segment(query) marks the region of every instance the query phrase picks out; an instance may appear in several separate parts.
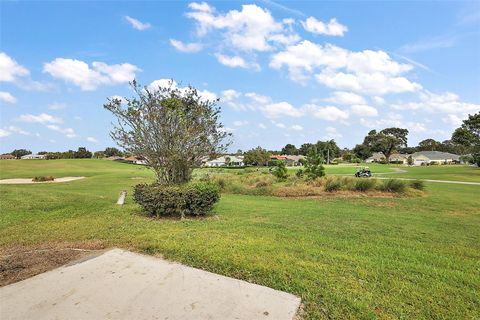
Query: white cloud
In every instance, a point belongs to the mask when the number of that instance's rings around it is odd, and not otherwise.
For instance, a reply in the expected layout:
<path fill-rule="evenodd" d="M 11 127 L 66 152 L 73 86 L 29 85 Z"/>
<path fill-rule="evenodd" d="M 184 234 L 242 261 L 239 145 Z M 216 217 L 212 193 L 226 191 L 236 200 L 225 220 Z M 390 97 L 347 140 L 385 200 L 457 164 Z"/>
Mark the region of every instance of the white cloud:
<path fill-rule="evenodd" d="M 28 69 L 18 63 L 4 52 L 0 52 L 0 81 L 9 82 L 15 82 L 19 76 L 20 77 L 28 76 L 30 73 Z"/>
<path fill-rule="evenodd" d="M 184 43 L 181 41 L 173 39 L 170 39 L 170 44 L 177 50 L 181 52 L 189 53 L 193 53 L 201 51 L 203 47 L 201 43 Z"/>
<path fill-rule="evenodd" d="M 349 116 L 348 112 L 342 110 L 334 106 L 320 106 L 313 104 L 308 104 L 303 107 L 308 113 L 312 114 L 316 118 L 328 121 L 335 121 L 346 120 Z"/>
<path fill-rule="evenodd" d="M 246 60 L 245 59 L 239 56 L 228 56 L 221 54 L 216 53 L 215 56 L 220 64 L 233 68 L 243 68 L 247 69 L 250 68 L 259 71 L 260 67 L 257 63 L 244 61 Z"/>
<path fill-rule="evenodd" d="M 138 30 L 143 31 L 150 28 L 152 24 L 148 23 L 143 23 L 140 21 L 136 19 L 129 16 L 125 16 L 126 21 L 135 29 Z"/>
<path fill-rule="evenodd" d="M 262 108 L 261 109 L 265 116 L 269 118 L 274 118 L 282 116 L 296 117 L 300 117 L 304 115 L 303 111 L 294 107 L 290 104 L 287 102 L 281 102 L 277 103 L 273 103 L 262 106 Z"/>
<path fill-rule="evenodd" d="M 265 124 L 261 123 L 260 124 L 259 122 L 258 127 L 262 129 L 267 129 L 267 126 Z"/>
<path fill-rule="evenodd" d="M 382 105 L 385 104 L 385 99 L 379 96 L 375 96 L 372 98 L 374 102 L 378 105 Z"/>
<path fill-rule="evenodd" d="M 0 129 L 0 138 L 3 138 L 8 136 L 11 135 L 11 132 L 8 131 L 3 129 Z"/>
<path fill-rule="evenodd" d="M 286 125 L 282 123 L 276 123 L 278 122 L 274 123 L 276 127 L 283 129 L 286 128 Z"/>
<path fill-rule="evenodd" d="M 8 103 L 13 104 L 17 102 L 17 100 L 13 95 L 8 92 L 4 91 L 0 91 L 0 101 L 2 101 Z"/>
<path fill-rule="evenodd" d="M 376 120 L 368 120 L 364 118 L 360 118 L 359 123 L 364 126 L 370 129 L 374 128 L 380 130 L 389 127 L 393 127 L 404 128 L 408 129 L 412 133 L 425 133 L 429 132 L 433 134 L 437 132 L 435 130 L 431 130 L 426 127 L 424 123 L 417 122 L 411 121 L 404 121 L 403 116 L 400 114 L 394 113 L 390 113 L 386 115 L 386 116 Z"/>
<path fill-rule="evenodd" d="M 365 117 L 373 117 L 378 116 L 378 112 L 377 109 L 371 106 L 367 105 L 352 105 L 351 108 L 351 112 L 354 114 L 359 115 Z"/>
<path fill-rule="evenodd" d="M 10 132 L 17 133 L 23 135 L 31 135 L 31 133 L 20 128 L 14 126 L 10 126 L 7 128 Z"/>
<path fill-rule="evenodd" d="M 48 109 L 53 110 L 61 110 L 66 108 L 66 104 L 62 103 L 53 103 L 48 106 Z"/>
<path fill-rule="evenodd" d="M 51 130 L 59 132 L 63 134 L 68 138 L 72 138 L 76 137 L 76 135 L 74 129 L 70 128 L 62 128 L 57 125 L 47 125 L 46 127 Z"/>
<path fill-rule="evenodd" d="M 234 126 L 238 127 L 248 125 L 249 122 L 247 121 L 236 120 L 238 121 L 234 121 L 233 124 Z"/>
<path fill-rule="evenodd" d="M 209 4 L 205 2 L 197 3 L 193 2 L 188 5 L 190 9 L 203 12 L 212 12 L 213 10 L 213 8 L 208 5 Z"/>
<path fill-rule="evenodd" d="M 245 96 L 251 99 L 257 103 L 262 104 L 266 104 L 271 102 L 272 100 L 270 97 L 258 94 L 253 92 L 248 92 L 250 93 L 246 93 Z"/>
<path fill-rule="evenodd" d="M 361 96 L 357 94 L 349 92 L 339 91 L 335 92 L 333 92 L 332 96 L 326 99 L 324 100 L 335 104 L 349 105 L 360 104 L 366 104 L 366 103 L 365 99 Z"/>
<path fill-rule="evenodd" d="M 87 137 L 86 139 L 88 142 L 97 143 L 98 141 L 96 138 L 92 137 Z"/>
<path fill-rule="evenodd" d="M 137 66 L 127 63 L 111 65 L 101 62 L 93 62 L 90 66 L 83 61 L 74 59 L 56 58 L 55 60 L 44 64 L 43 72 L 49 74 L 55 78 L 62 79 L 67 82 L 72 83 L 80 87 L 82 90 L 87 91 L 95 90 L 99 85 L 110 85 L 127 83 L 135 78 L 135 73 L 141 71 Z"/>
<path fill-rule="evenodd" d="M 290 44 L 298 41 L 299 37 L 286 29 L 282 23 L 275 20 L 269 11 L 253 4 L 243 5 L 241 11 L 235 10 L 231 10 L 224 14 L 216 12 L 214 8 L 205 3 L 194 3 L 189 6 L 192 11 L 186 13 L 186 16 L 194 20 L 197 25 L 197 34 L 201 37 L 214 30 L 222 31 L 223 43 L 230 47 L 245 51 L 268 51 L 272 49 L 275 44 Z"/>
<path fill-rule="evenodd" d="M 61 118 L 51 115 L 44 113 L 42 113 L 38 115 L 28 114 L 24 114 L 19 116 L 18 120 L 23 122 L 32 123 L 39 123 L 43 124 L 52 123 L 61 123 L 63 122 Z"/>
<path fill-rule="evenodd" d="M 397 110 L 416 110 L 434 112 L 451 113 L 449 114 L 461 113 L 476 112 L 480 109 L 480 105 L 471 103 L 462 102 L 457 94 L 446 92 L 442 94 L 435 94 L 426 90 L 424 90 L 419 93 L 419 102 L 398 103 L 391 106 Z"/>
<path fill-rule="evenodd" d="M 458 116 L 459 115 L 453 114 L 448 114 L 446 117 L 442 118 L 442 121 L 453 126 L 458 127 L 463 123 L 463 119 Z M 466 116 L 463 118 L 467 118 Z"/>
<path fill-rule="evenodd" d="M 291 127 L 290 125 L 290 130 L 298 131 L 302 131 L 303 129 L 303 127 L 299 125 L 292 125 Z"/>
<path fill-rule="evenodd" d="M 396 93 L 413 92 L 421 89 L 422 87 L 417 83 L 411 81 L 404 77 L 393 77 L 381 72 L 371 73 L 360 73 L 356 74 L 352 73 L 334 72 L 330 70 L 325 70 L 315 76 L 318 82 L 330 88 L 348 90 L 364 93 L 371 95 L 383 95 L 391 93 Z"/>
<path fill-rule="evenodd" d="M 337 129 L 333 127 L 327 127 L 326 129 L 327 135 L 324 137 L 328 140 L 336 139 L 344 137 L 343 136 L 343 135 L 337 131 Z"/>
<path fill-rule="evenodd" d="M 317 81 L 329 87 L 339 90 L 346 90 L 373 95 L 383 95 L 389 93 L 411 92 L 421 89 L 420 85 L 411 81 L 400 75 L 414 68 L 410 65 L 396 62 L 386 52 L 368 50 L 353 52 L 328 43 L 324 46 L 305 40 L 298 44 L 289 46 L 285 50 L 272 55 L 269 66 L 274 69 L 279 69 L 286 67 L 292 80 L 306 83 L 314 74 Z"/>
<path fill-rule="evenodd" d="M 345 32 L 349 29 L 344 25 L 340 24 L 335 18 L 332 19 L 327 23 L 320 21 L 313 17 L 309 17 L 304 21 L 300 22 L 306 31 L 316 34 L 322 34 L 332 36 L 343 36 Z"/>
<path fill-rule="evenodd" d="M 241 95 L 241 93 L 237 91 L 232 89 L 228 89 L 221 92 L 221 100 L 226 102 L 231 101 L 240 97 Z"/>

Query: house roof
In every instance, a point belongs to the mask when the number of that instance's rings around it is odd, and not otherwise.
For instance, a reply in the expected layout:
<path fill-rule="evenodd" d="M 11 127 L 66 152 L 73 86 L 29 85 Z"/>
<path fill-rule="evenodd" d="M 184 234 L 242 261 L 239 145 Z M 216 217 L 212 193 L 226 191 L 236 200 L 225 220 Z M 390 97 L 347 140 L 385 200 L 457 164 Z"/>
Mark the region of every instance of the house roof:
<path fill-rule="evenodd" d="M 379 160 L 386 157 L 385 156 L 382 152 L 376 152 L 374 153 L 373 153 L 371 157 L 367 158 L 370 159 L 377 159 Z"/>
<path fill-rule="evenodd" d="M 395 153 L 397 154 L 393 154 L 390 156 L 390 160 L 394 160 L 396 159 L 400 160 L 404 160 L 408 158 L 410 156 L 407 154 L 401 154 Z"/>
<path fill-rule="evenodd" d="M 421 152 L 416 152 L 412 154 L 412 157 L 415 158 L 421 156 L 423 156 L 431 160 L 447 160 L 445 159 L 459 160 L 460 156 L 455 154 L 445 152 L 435 151 L 419 151 Z"/>
<path fill-rule="evenodd" d="M 2 154 L 1 156 L 0 154 L 0 158 L 3 159 L 16 159 L 16 157 L 10 154 Z"/>
<path fill-rule="evenodd" d="M 285 155 L 286 159 L 295 161 L 297 162 L 304 159 L 306 158 L 302 155 Z"/>
<path fill-rule="evenodd" d="M 278 160 L 282 159 L 286 159 L 288 158 L 284 155 L 271 155 L 271 159 L 276 159 Z"/>
<path fill-rule="evenodd" d="M 227 156 L 230 159 L 229 162 L 243 162 L 243 156 L 227 155 L 226 156 L 222 156 L 218 158 L 210 160 L 207 162 L 214 163 L 224 163 L 228 162 L 226 160 Z"/>

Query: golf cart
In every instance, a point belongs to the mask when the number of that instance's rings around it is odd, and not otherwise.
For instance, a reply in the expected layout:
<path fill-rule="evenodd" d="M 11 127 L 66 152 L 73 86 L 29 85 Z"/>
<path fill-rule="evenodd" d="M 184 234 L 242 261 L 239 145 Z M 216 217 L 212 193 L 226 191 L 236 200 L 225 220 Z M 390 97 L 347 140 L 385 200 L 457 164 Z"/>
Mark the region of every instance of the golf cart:
<path fill-rule="evenodd" d="M 356 174 L 355 172 L 355 177 L 371 177 L 372 175 L 372 173 L 369 167 L 357 167 Z"/>

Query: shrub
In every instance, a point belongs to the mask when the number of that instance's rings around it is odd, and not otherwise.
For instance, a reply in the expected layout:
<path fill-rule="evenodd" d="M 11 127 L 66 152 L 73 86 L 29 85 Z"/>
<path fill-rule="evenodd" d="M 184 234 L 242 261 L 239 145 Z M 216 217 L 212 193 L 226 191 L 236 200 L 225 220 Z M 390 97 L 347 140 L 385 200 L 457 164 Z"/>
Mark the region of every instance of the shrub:
<path fill-rule="evenodd" d="M 424 190 L 425 188 L 425 186 L 424 181 L 420 180 L 415 180 L 410 182 L 410 187 L 414 189 L 420 190 Z"/>
<path fill-rule="evenodd" d="M 272 171 L 272 173 L 278 180 L 283 181 L 287 179 L 288 175 L 288 171 L 284 162 L 282 161 L 278 161 Z"/>
<path fill-rule="evenodd" d="M 337 179 L 333 179 L 335 180 L 327 180 L 325 184 L 325 191 L 330 192 L 332 192 L 340 190 L 342 187 L 342 181 Z"/>
<path fill-rule="evenodd" d="M 37 182 L 54 181 L 55 179 L 55 177 L 53 176 L 36 176 L 32 179 L 33 182 Z"/>
<path fill-rule="evenodd" d="M 379 187 L 380 190 L 385 192 L 402 193 L 406 191 L 406 186 L 407 188 L 406 182 L 401 180 L 395 179 L 388 179 L 383 181 L 383 182 Z"/>
<path fill-rule="evenodd" d="M 358 179 L 356 180 L 355 180 L 352 186 L 352 189 L 356 191 L 359 191 L 364 192 L 369 190 L 374 189 L 375 185 L 376 185 L 376 181 L 372 179 Z"/>
<path fill-rule="evenodd" d="M 192 183 L 179 185 L 141 184 L 135 186 L 133 195 L 134 199 L 144 210 L 147 213 L 158 217 L 163 216 L 179 216 L 179 217 L 204 215 L 208 213 L 213 209 L 213 205 L 218 201 L 220 197 L 219 188 L 216 184 L 203 182 Z"/>

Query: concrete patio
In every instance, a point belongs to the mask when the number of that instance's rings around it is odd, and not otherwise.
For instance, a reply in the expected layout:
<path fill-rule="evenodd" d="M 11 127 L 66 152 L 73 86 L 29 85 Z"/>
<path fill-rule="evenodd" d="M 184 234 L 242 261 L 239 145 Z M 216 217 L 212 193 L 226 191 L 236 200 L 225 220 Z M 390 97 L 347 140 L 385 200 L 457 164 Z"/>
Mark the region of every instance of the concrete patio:
<path fill-rule="evenodd" d="M 152 319 L 216 319 L 220 320 L 233 319 L 263 319 L 288 320 L 293 319 L 300 304 L 300 298 L 287 293 L 163 260 L 118 249 L 113 249 L 95 257 L 56 269 L 16 283 L 0 288 L 0 319 Z"/>

